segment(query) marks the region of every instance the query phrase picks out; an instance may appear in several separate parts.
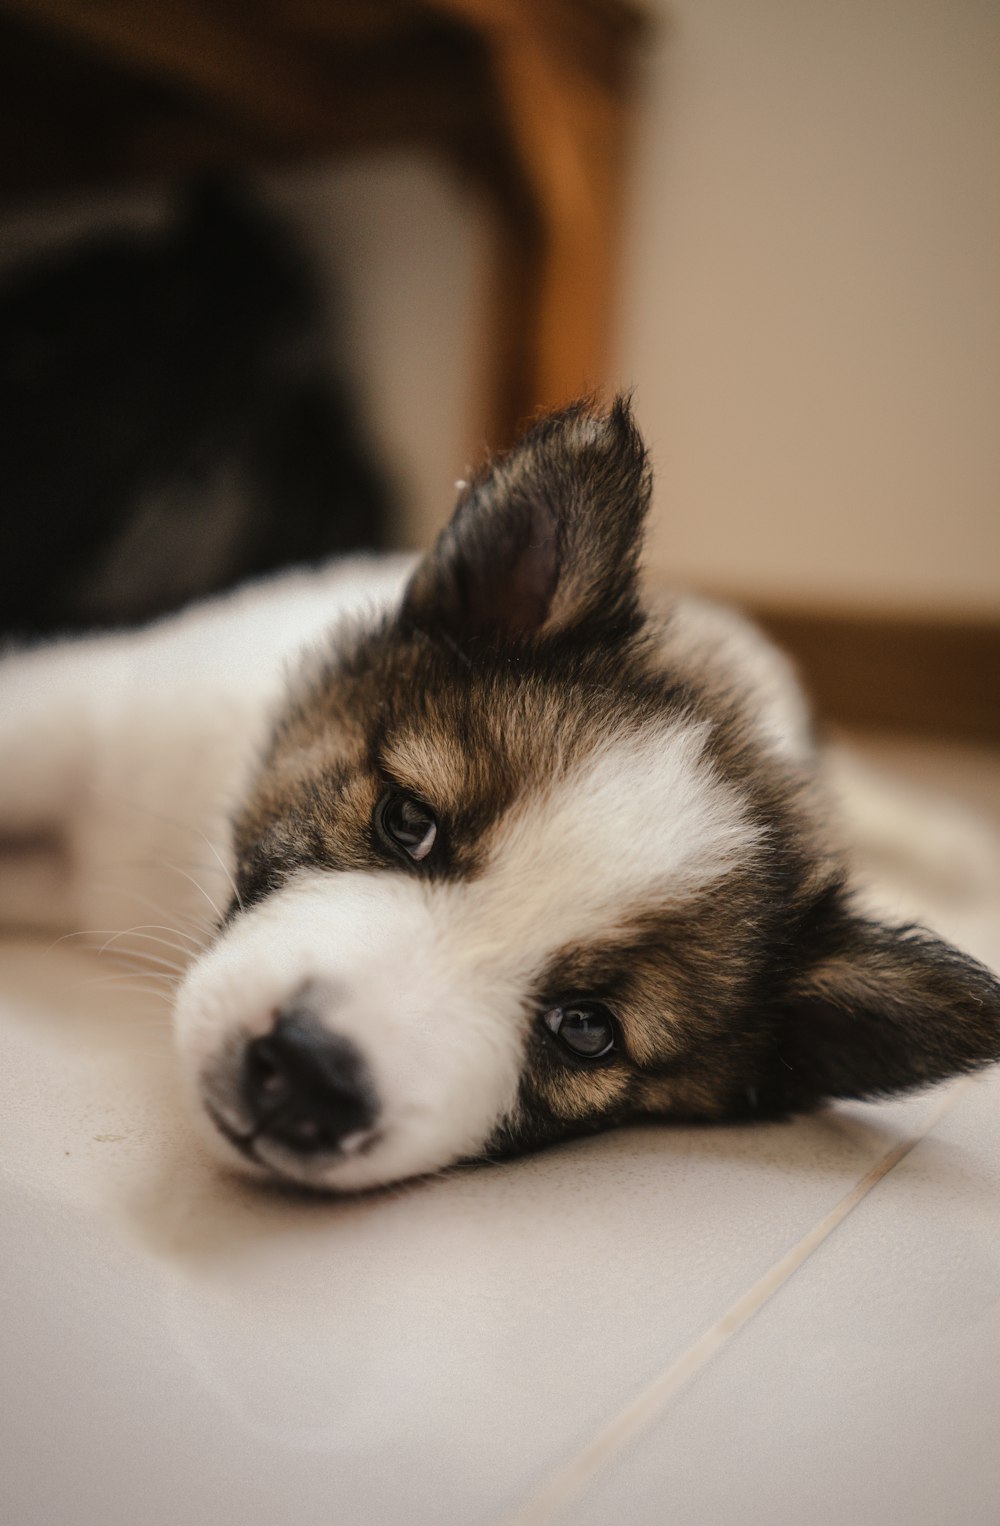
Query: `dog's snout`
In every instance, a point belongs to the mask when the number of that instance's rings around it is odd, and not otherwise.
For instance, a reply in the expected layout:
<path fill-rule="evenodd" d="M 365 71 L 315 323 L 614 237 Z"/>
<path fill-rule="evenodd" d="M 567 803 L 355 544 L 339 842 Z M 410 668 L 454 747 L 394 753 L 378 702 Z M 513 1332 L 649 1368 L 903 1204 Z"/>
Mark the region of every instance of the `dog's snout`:
<path fill-rule="evenodd" d="M 376 1092 L 364 1059 L 351 1041 L 330 1031 L 311 1014 L 295 1013 L 279 1016 L 271 1032 L 247 1044 L 243 1069 L 243 1097 L 253 1123 L 254 1138 L 270 1140 L 304 1154 L 336 1150 L 351 1136 L 371 1129 L 377 1114 Z"/>

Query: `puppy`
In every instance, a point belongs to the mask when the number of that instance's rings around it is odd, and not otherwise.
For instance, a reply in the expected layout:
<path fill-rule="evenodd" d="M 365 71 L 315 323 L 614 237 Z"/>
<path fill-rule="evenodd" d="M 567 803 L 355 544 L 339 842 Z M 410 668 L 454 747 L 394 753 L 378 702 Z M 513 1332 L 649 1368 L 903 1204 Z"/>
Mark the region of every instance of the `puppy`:
<path fill-rule="evenodd" d="M 804 702 L 786 661 L 737 615 L 697 599 L 641 596 L 637 567 L 651 481 L 644 448 L 624 400 L 605 414 L 580 403 L 546 419 L 463 490 L 452 520 L 424 560 L 354 561 L 261 584 L 142 631 L 11 654 L 0 668 L 0 829 L 17 848 L 0 881 L 6 919 L 94 929 L 163 968 L 188 963 L 173 1004 L 177 1051 L 194 1117 L 225 1158 L 250 1170 L 336 1191 L 372 1187 L 476 1157 L 497 1157 L 644 1116 L 711 1120 L 782 1115 L 837 1097 L 874 1097 L 926 1084 L 1000 1058 L 1000 987 L 985 968 L 922 931 L 879 924 L 855 909 Z M 56 870 L 40 849 L 64 855 Z"/>

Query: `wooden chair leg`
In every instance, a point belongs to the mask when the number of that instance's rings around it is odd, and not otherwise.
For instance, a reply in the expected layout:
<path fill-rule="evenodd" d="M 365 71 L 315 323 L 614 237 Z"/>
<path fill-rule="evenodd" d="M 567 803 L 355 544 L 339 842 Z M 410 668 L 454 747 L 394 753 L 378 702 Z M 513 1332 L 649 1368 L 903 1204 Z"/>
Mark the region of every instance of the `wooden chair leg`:
<path fill-rule="evenodd" d="M 627 71 L 623 66 L 597 73 L 586 68 L 577 49 L 561 46 L 558 32 L 537 26 L 537 9 L 513 5 L 504 9 L 505 24 L 491 33 L 494 74 L 516 170 L 512 178 L 490 186 L 496 217 L 495 265 L 490 332 L 493 349 L 493 380 L 485 411 L 487 428 L 494 443 L 508 443 L 531 414 L 600 387 L 607 379 L 618 227 L 628 113 Z M 469 0 L 459 0 L 456 9 L 465 9 Z"/>

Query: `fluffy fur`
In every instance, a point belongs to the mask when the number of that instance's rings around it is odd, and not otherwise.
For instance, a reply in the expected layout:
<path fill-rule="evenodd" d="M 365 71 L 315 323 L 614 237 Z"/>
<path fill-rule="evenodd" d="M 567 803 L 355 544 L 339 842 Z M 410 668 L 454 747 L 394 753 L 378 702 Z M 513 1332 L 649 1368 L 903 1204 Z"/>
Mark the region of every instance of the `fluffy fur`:
<path fill-rule="evenodd" d="M 880 1096 L 977 1066 L 1000 1057 L 1000 986 L 985 969 L 925 932 L 875 923 L 855 909 L 804 704 L 786 660 L 738 616 L 700 600 L 642 595 L 637 568 L 650 484 L 644 448 L 624 401 L 605 414 L 579 404 L 547 419 L 467 487 L 437 546 L 423 561 L 357 561 L 259 586 L 134 634 L 16 653 L 0 669 L 0 820 L 12 850 L 0 881 L 0 916 L 97 929 L 150 960 L 191 959 L 174 1004 L 177 1047 L 194 1114 L 227 1160 L 321 1187 L 361 1188 L 649 1115 L 711 1119 L 811 1109 L 827 1097 Z M 553 1019 L 598 1002 L 614 1042 L 592 1059 L 567 1049 Z M 413 853 L 385 828 L 386 810 L 401 799 L 418 812 Z M 58 876 L 43 869 L 42 849 L 63 854 Z"/>

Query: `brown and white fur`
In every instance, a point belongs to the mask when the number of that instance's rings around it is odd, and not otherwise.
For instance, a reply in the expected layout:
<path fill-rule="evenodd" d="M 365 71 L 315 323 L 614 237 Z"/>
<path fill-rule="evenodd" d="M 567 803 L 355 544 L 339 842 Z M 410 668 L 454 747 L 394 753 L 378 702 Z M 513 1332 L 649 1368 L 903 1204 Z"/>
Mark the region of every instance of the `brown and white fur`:
<path fill-rule="evenodd" d="M 177 1048 L 194 1115 L 227 1160 L 317 1187 L 359 1189 L 651 1115 L 706 1120 L 789 1113 L 834 1097 L 877 1096 L 922 1085 L 1000 1057 L 1000 986 L 984 968 L 923 931 L 880 925 L 855 909 L 805 706 L 786 660 L 737 614 L 696 599 L 641 595 L 637 561 L 651 484 L 644 449 L 625 401 L 606 414 L 581 403 L 547 419 L 464 489 L 452 521 L 424 560 L 357 560 L 260 584 L 142 630 L 11 654 L 0 666 L 0 834 L 13 849 L 0 870 L 0 920 L 93 929 L 152 960 L 191 956 L 173 1009 Z"/>

